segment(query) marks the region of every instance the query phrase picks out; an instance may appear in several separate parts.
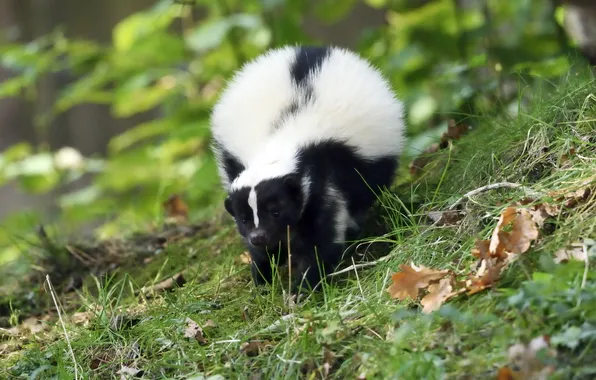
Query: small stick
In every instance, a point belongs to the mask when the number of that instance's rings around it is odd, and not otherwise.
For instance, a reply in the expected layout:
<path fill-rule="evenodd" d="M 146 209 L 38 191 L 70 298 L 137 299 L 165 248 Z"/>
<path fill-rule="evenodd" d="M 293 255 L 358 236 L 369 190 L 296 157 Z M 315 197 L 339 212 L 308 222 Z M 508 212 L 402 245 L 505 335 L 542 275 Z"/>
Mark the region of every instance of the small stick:
<path fill-rule="evenodd" d="M 389 254 L 389 255 L 384 256 L 377 260 L 369 262 L 367 262 L 359 264 L 355 264 L 353 260 L 351 261 L 354 263 L 350 266 L 339 271 L 337 271 L 327 275 L 327 277 L 331 277 L 339 275 L 347 272 L 354 271 L 358 270 L 359 269 L 367 267 L 374 266 L 382 262 L 387 261 L 391 256 L 392 258 L 393 254 Z"/>
<path fill-rule="evenodd" d="M 527 193 L 533 195 L 537 196 L 541 195 L 540 193 L 535 191 L 520 184 L 508 182 L 500 182 L 480 187 L 465 194 L 450 206 L 447 210 L 452 210 L 467 199 L 475 195 L 491 190 L 501 188 L 517 188 L 521 189 Z"/>
<path fill-rule="evenodd" d="M 69 350 L 73 360 L 74 365 L 75 379 L 78 379 L 78 367 L 75 355 L 71 345 L 71 343 L 62 317 L 58 303 L 55 291 L 53 287 L 48 273 L 46 279 L 50 293 L 57 311 L 61 325 L 63 329 Z"/>
<path fill-rule="evenodd" d="M 290 237 L 290 227 L 291 226 L 287 225 L 287 241 L 288 261 L 288 277 L 289 275 L 288 284 L 288 295 L 292 294 L 291 293 L 292 282 L 292 278 L 291 267 L 292 267 L 291 262 L 291 258 Z"/>

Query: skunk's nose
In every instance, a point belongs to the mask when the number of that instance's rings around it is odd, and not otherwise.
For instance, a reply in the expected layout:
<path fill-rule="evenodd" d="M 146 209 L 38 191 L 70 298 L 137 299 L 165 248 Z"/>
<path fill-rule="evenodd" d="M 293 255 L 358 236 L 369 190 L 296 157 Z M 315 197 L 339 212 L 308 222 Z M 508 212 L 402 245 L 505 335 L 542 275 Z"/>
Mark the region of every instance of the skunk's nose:
<path fill-rule="evenodd" d="M 252 245 L 257 246 L 261 246 L 265 245 L 266 241 L 266 237 L 264 232 L 262 231 L 258 231 L 258 230 L 250 233 L 249 238 Z"/>

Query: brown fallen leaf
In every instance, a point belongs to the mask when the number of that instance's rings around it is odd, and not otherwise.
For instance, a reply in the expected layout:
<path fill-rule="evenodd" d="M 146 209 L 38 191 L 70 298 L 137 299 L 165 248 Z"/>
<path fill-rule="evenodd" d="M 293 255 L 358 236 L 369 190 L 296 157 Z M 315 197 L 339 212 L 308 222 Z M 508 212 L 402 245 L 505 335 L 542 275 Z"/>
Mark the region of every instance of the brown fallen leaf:
<path fill-rule="evenodd" d="M 249 253 L 249 252 L 246 251 L 242 253 L 239 258 L 239 262 L 242 264 L 247 264 L 247 265 L 252 263 L 252 259 Z"/>
<path fill-rule="evenodd" d="M 431 284 L 428 288 L 428 294 L 422 298 L 421 303 L 423 307 L 423 312 L 427 314 L 439 309 L 444 302 L 458 293 L 453 291 L 452 280 L 451 276 L 440 280 L 438 284 Z"/>
<path fill-rule="evenodd" d="M 267 349 L 267 348 L 272 347 L 272 343 L 267 340 L 251 340 L 251 341 L 243 343 L 240 348 L 240 351 L 250 357 L 254 357 L 257 356 Z"/>
<path fill-rule="evenodd" d="M 439 143 L 434 143 L 427 148 L 416 158 L 409 164 L 409 172 L 413 175 L 418 173 L 432 161 L 432 154 L 439 151 Z"/>
<path fill-rule="evenodd" d="M 519 372 L 515 371 L 508 367 L 504 367 L 500 368 L 497 374 L 497 380 L 524 380 L 520 377 L 521 375 Z"/>
<path fill-rule="evenodd" d="M 188 220 L 188 207 L 179 196 L 175 194 L 162 203 L 166 213 L 166 217 L 172 221 L 178 223 L 186 223 Z"/>
<path fill-rule="evenodd" d="M 539 228 L 542 228 L 546 219 L 550 216 L 543 207 L 536 207 L 538 208 L 528 210 L 533 220 Z"/>
<path fill-rule="evenodd" d="M 432 211 L 428 213 L 429 218 L 434 222 L 436 226 L 451 225 L 456 225 L 465 217 L 465 213 L 461 211 L 457 210 L 449 210 L 445 211 Z"/>
<path fill-rule="evenodd" d="M 500 257 L 504 255 L 504 248 L 505 239 L 501 240 L 501 235 L 505 236 L 503 229 L 510 224 L 514 220 L 517 215 L 517 207 L 506 207 L 502 212 L 500 216 L 496 227 L 493 231 L 492 236 L 490 241 L 489 250 L 491 254 Z"/>
<path fill-rule="evenodd" d="M 447 144 L 445 143 L 449 140 L 458 140 L 466 133 L 472 128 L 468 125 L 464 124 L 457 124 L 454 119 L 450 119 L 448 123 L 448 129 L 443 135 L 441 139 L 441 148 L 445 148 Z"/>
<path fill-rule="evenodd" d="M 325 379 L 329 378 L 331 372 L 335 365 L 337 361 L 337 355 L 333 352 L 330 350 L 326 348 L 324 348 L 323 353 L 323 366 L 322 364 L 323 370 L 323 378 Z"/>
<path fill-rule="evenodd" d="M 124 366 L 123 365 L 117 373 L 120 377 L 121 380 L 126 380 L 128 379 L 137 377 L 141 370 L 135 368 Z"/>
<path fill-rule="evenodd" d="M 477 258 L 482 259 L 487 259 L 491 256 L 489 246 L 490 248 L 490 240 L 476 240 L 474 248 L 472 248 L 472 255 Z"/>
<path fill-rule="evenodd" d="M 587 200 L 591 193 L 591 189 L 586 187 L 587 188 L 581 188 L 572 192 L 565 194 L 565 200 L 564 205 L 568 208 L 573 208 L 578 204 Z"/>
<path fill-rule="evenodd" d="M 562 248 L 556 251 L 554 261 L 558 264 L 567 262 L 571 260 L 582 261 L 586 261 L 586 253 L 584 249 L 583 244 L 576 243 L 571 245 L 571 247 L 566 248 Z"/>
<path fill-rule="evenodd" d="M 47 322 L 50 318 L 48 314 L 40 318 L 36 317 L 30 317 L 24 320 L 19 327 L 20 332 L 24 332 L 26 329 L 30 333 L 34 335 L 46 330 L 50 327 Z"/>
<path fill-rule="evenodd" d="M 393 284 L 387 288 L 387 292 L 390 294 L 391 298 L 398 298 L 400 301 L 409 298 L 413 300 L 418 297 L 419 290 L 428 287 L 431 282 L 442 278 L 450 272 L 447 270 L 436 270 L 427 268 L 423 266 L 418 267 L 402 264 L 400 266 L 401 272 L 394 273 L 392 276 Z"/>
<path fill-rule="evenodd" d="M 507 251 L 516 254 L 526 253 L 529 249 L 532 241 L 538 239 L 539 231 L 528 210 L 526 209 L 520 209 L 517 217 L 514 221 L 512 230 L 508 237 L 508 240 L 505 247 Z"/>
<path fill-rule="evenodd" d="M 509 360 L 519 369 L 519 379 L 538 380 L 545 380 L 554 372 L 555 368 L 542 360 L 545 357 L 551 359 L 557 356 L 557 351 L 550 347 L 550 340 L 548 336 L 540 336 L 535 338 L 527 345 L 519 343 L 510 347 L 508 351 Z M 544 355 L 538 354 L 544 352 Z"/>
<path fill-rule="evenodd" d="M 466 286 L 468 290 L 468 295 L 472 295 L 481 291 L 488 288 L 493 287 L 499 278 L 501 271 L 505 264 L 503 262 L 499 262 L 499 263 L 488 266 L 484 272 L 478 271 L 483 274 L 479 277 L 474 277 L 466 282 Z M 484 263 L 488 263 L 489 261 L 485 259 Z"/>
<path fill-rule="evenodd" d="M 490 243 L 489 250 L 492 256 L 503 258 L 507 257 L 508 253 L 520 254 L 526 252 L 529 248 L 532 241 L 538 238 L 539 232 L 535 222 L 527 209 L 518 209 L 514 207 L 508 207 L 502 213 L 496 228 L 493 232 Z M 510 232 L 504 229 L 512 224 Z"/>
<path fill-rule="evenodd" d="M 193 320 L 187 317 L 186 320 L 186 328 L 184 334 L 184 336 L 188 338 L 192 338 L 196 339 L 199 345 L 203 346 L 208 344 L 208 340 L 204 337 L 203 329 Z"/>
<path fill-rule="evenodd" d="M 183 286 L 186 282 L 182 271 L 152 286 L 142 289 L 142 291 L 146 296 L 152 293 L 162 292 L 167 290 L 171 290 L 175 288 Z"/>
<path fill-rule="evenodd" d="M 446 149 L 449 145 L 449 141 L 458 140 L 472 128 L 468 125 L 462 124 L 457 124 L 452 118 L 448 122 L 447 131 L 443 133 L 439 143 L 434 143 L 426 149 L 416 158 L 409 164 L 409 170 L 412 175 L 416 174 L 432 161 L 432 153 L 435 153 L 442 149 Z"/>

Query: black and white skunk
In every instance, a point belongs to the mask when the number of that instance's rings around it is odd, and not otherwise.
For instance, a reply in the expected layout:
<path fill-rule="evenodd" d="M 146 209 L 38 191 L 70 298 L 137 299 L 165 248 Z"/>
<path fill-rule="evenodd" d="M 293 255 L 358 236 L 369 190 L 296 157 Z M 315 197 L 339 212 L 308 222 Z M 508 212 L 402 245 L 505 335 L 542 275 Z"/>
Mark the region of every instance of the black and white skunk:
<path fill-rule="evenodd" d="M 272 280 L 272 259 L 279 265 L 287 262 L 288 228 L 290 232 L 291 270 L 295 275 L 294 290 L 300 285 L 316 286 L 323 275 L 335 269 L 344 251 L 346 239 L 358 231 L 367 212 L 376 199 L 375 191 L 392 183 L 404 142 L 403 105 L 395 97 L 381 73 L 353 52 L 338 47 L 285 47 L 272 50 L 245 65 L 230 81 L 212 112 L 211 121 L 213 148 L 222 182 L 228 194 L 224 207 L 233 216 L 252 257 L 252 275 L 256 285 Z"/>

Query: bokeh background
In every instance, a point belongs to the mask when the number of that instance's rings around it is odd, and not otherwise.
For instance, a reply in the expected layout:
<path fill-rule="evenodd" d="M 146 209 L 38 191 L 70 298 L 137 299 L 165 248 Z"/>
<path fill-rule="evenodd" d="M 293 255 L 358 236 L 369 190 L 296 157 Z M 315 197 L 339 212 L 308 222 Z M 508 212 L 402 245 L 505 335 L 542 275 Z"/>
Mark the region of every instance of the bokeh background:
<path fill-rule="evenodd" d="M 163 219 L 162 202 L 173 194 L 182 194 L 195 220 L 211 213 L 221 196 L 209 148 L 208 114 L 225 80 L 244 63 L 269 48 L 286 44 L 335 44 L 359 51 L 383 71 L 408 107 L 408 157 L 413 157 L 443 133 L 449 120 L 468 121 L 471 115 L 505 113 L 532 97 L 534 81 L 566 74 L 577 61 L 596 60 L 596 6 L 592 0 L 563 1 L 537 0 L 84 0 L 1 0 L 0 13 L 0 266 L 16 275 L 36 262 L 36 252 L 31 245 L 42 224 L 47 232 L 60 237 L 93 235 L 101 238 L 158 225 Z"/>

